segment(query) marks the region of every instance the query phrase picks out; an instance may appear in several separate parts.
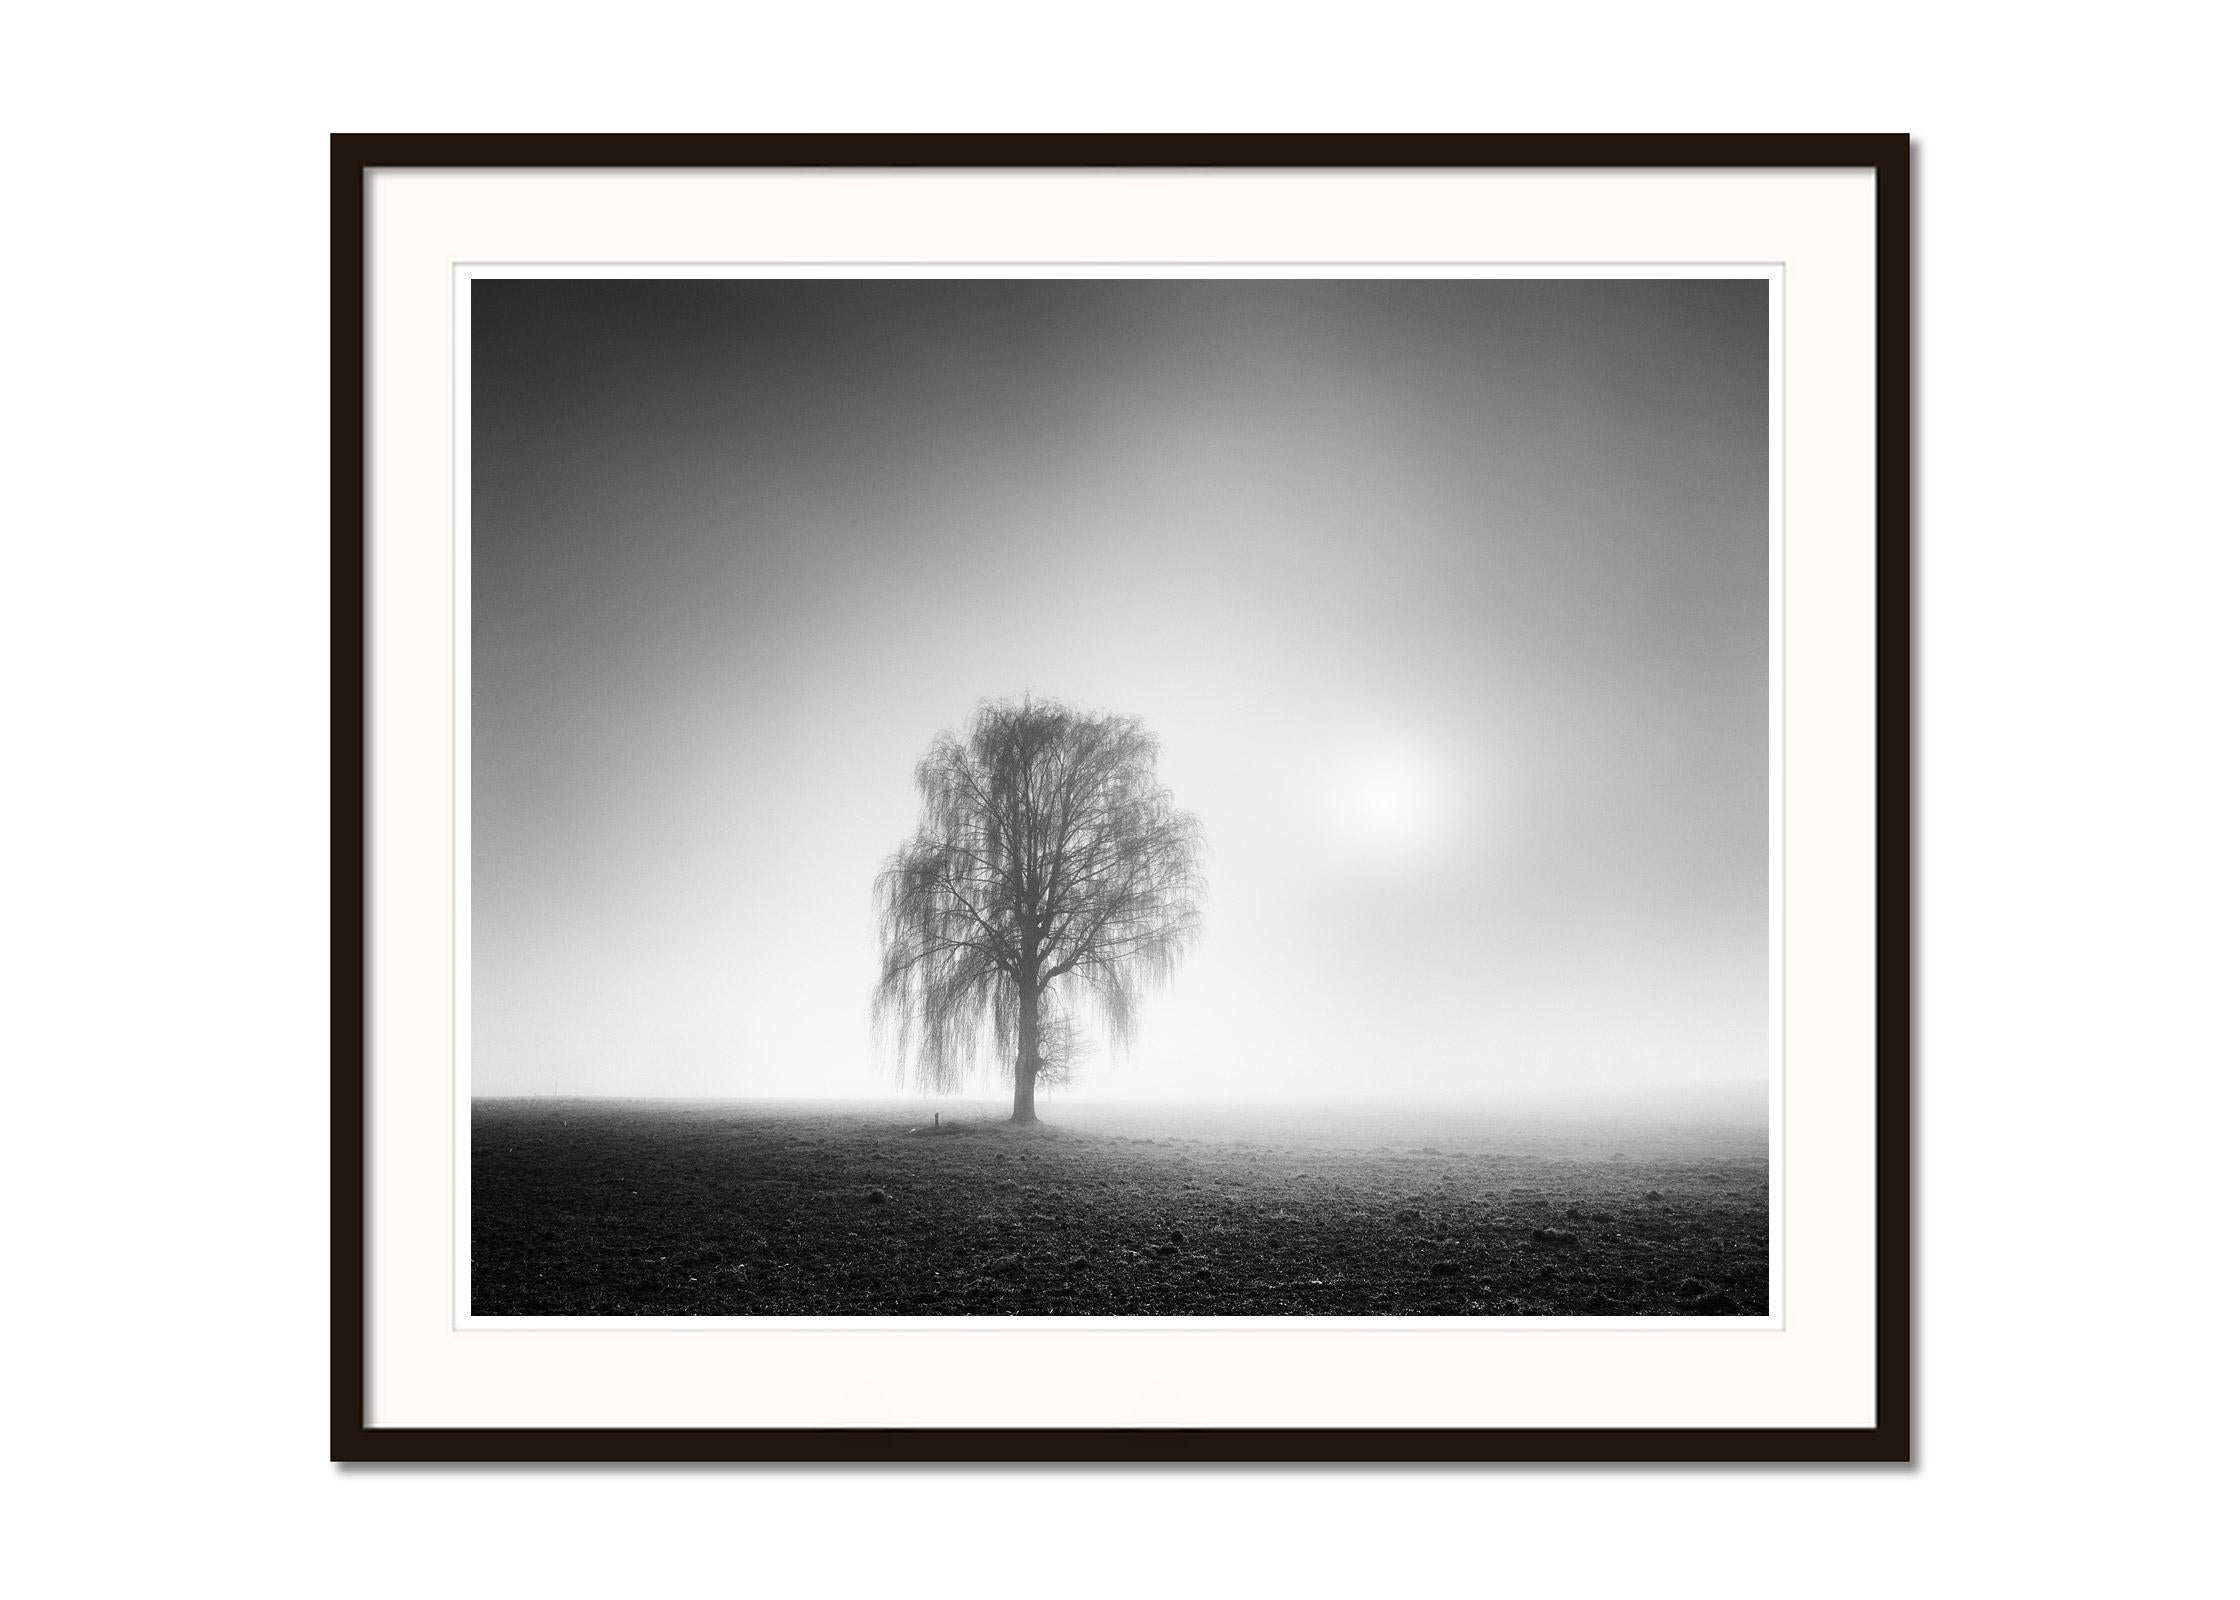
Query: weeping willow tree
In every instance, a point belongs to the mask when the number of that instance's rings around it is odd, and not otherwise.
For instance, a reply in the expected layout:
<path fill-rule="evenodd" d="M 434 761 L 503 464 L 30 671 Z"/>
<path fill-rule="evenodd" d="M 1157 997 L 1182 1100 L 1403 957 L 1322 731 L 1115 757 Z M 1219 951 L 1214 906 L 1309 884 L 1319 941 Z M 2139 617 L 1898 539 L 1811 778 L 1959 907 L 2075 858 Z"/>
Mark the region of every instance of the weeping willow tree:
<path fill-rule="evenodd" d="M 1084 1023 L 1099 1022 L 1122 1043 L 1132 1037 L 1143 993 L 1167 979 L 1199 928 L 1201 830 L 1155 779 L 1157 742 L 1138 718 L 1095 715 L 1031 697 L 981 705 L 963 738 L 944 732 L 916 769 L 922 821 L 878 877 L 882 963 L 874 1011 L 896 1044 L 898 1070 L 934 1092 L 950 1091 L 983 1061 L 1012 1066 L 1014 1122 L 1035 1122 L 1035 1084 L 1063 1077 L 1081 1053 Z"/>

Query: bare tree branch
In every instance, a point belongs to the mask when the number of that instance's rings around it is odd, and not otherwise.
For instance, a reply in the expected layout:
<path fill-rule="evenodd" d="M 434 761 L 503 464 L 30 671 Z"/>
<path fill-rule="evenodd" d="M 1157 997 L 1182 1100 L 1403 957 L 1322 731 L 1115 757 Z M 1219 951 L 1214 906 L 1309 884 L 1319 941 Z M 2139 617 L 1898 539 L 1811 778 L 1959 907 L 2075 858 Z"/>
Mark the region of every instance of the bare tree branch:
<path fill-rule="evenodd" d="M 894 1037 L 898 1073 L 938 1092 L 956 1088 L 976 1062 L 1012 1055 L 1016 1117 L 1031 1121 L 1034 1079 L 1062 1075 L 1082 1054 L 1081 1014 L 1092 1013 L 1121 1042 L 1131 1038 L 1142 994 L 1167 980 L 1200 927 L 1202 830 L 1155 779 L 1157 742 L 1138 718 L 1091 714 L 1029 696 L 1015 703 L 983 703 L 963 738 L 941 734 L 914 774 L 924 808 L 919 826 L 878 877 L 882 959 L 874 1019 Z"/>

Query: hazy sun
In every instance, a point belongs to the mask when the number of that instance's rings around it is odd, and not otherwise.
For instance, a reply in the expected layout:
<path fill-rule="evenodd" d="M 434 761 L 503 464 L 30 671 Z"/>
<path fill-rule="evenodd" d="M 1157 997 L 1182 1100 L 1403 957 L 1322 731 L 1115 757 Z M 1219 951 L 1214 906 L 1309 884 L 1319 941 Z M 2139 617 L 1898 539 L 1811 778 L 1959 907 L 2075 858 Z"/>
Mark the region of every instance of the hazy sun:
<path fill-rule="evenodd" d="M 1347 832 L 1362 842 L 1391 850 L 1432 843 L 1443 830 L 1450 808 L 1450 787 L 1436 766 L 1412 751 L 1383 750 L 1361 754 L 1344 774 L 1339 795 L 1339 814 Z"/>

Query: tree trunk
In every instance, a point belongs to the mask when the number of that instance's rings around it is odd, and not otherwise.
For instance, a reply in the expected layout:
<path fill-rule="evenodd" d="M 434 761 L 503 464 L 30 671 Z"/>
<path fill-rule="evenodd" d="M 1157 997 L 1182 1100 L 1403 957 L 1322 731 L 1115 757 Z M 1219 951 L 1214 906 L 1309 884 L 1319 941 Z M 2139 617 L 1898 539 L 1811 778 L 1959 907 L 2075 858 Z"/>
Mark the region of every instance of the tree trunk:
<path fill-rule="evenodd" d="M 1035 1082 L 1039 1066 L 1039 993 L 1031 981 L 1019 984 L 1018 1056 L 1015 1068 L 1015 1090 L 1012 1123 L 1030 1124 L 1038 1121 L 1034 1103 Z"/>

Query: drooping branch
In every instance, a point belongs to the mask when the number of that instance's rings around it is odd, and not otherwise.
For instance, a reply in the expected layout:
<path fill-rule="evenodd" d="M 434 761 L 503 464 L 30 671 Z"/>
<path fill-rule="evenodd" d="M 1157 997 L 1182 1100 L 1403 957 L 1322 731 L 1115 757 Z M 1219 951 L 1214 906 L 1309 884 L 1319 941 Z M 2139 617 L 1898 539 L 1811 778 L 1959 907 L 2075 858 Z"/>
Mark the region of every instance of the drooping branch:
<path fill-rule="evenodd" d="M 981 706 L 964 738 L 944 733 L 917 767 L 922 822 L 878 877 L 882 963 L 874 1013 L 895 1038 L 897 1069 L 935 1091 L 955 1088 L 976 1061 L 1016 1049 L 1021 1000 L 1050 1009 L 1051 1023 L 1038 1061 L 1016 1065 L 1029 1073 L 1080 1053 L 1077 1016 L 1086 1008 L 1121 1042 L 1132 1037 L 1142 996 L 1168 978 L 1200 927 L 1202 832 L 1155 779 L 1157 743 L 1138 719 L 1087 714 L 1031 698 Z"/>

